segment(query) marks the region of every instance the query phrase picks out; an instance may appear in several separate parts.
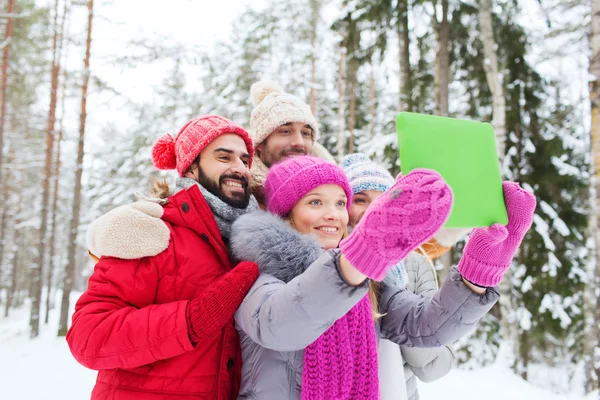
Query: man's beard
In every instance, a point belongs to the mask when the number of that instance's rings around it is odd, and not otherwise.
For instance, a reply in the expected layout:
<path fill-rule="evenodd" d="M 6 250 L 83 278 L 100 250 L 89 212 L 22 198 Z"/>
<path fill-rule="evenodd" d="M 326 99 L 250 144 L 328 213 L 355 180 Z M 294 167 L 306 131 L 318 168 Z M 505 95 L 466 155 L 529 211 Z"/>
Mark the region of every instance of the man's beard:
<path fill-rule="evenodd" d="M 291 156 L 300 156 L 309 154 L 303 149 L 288 149 L 284 150 L 279 153 L 274 157 L 270 155 L 267 148 L 263 148 L 263 156 L 261 160 L 269 169 L 275 164 Z"/>
<path fill-rule="evenodd" d="M 199 167 L 199 172 L 198 183 L 225 203 L 235 208 L 244 209 L 248 206 L 250 198 L 250 191 L 248 181 L 245 177 L 231 174 L 224 174 L 220 176 L 218 184 L 205 175 Z M 242 185 L 244 190 L 243 194 L 235 192 L 229 196 L 222 190 L 224 179 L 230 179 L 239 181 Z"/>

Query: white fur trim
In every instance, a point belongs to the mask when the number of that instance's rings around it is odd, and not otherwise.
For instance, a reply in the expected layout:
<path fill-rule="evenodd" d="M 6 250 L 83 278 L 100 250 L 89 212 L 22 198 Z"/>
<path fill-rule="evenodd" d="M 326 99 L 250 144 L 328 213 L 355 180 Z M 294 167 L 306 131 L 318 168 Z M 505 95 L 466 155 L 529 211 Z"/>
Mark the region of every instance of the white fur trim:
<path fill-rule="evenodd" d="M 326 148 L 319 143 L 315 141 L 312 149 L 311 154 L 316 157 L 323 159 L 332 163 L 337 164 L 335 159 L 329 152 Z"/>
<path fill-rule="evenodd" d="M 103 256 L 111 256 L 124 259 L 136 259 L 159 254 L 169 246 L 170 231 L 165 223 L 160 219 L 164 212 L 162 206 L 152 202 L 140 201 L 135 203 L 118 207 L 110 211 L 97 219 L 91 224 L 87 234 L 87 244 L 89 251 L 99 258 Z"/>
<path fill-rule="evenodd" d="M 255 155 L 252 162 L 251 172 L 252 180 L 252 185 L 255 186 L 263 187 L 266 179 L 267 174 L 269 170 L 268 168 L 257 155 Z"/>
<path fill-rule="evenodd" d="M 471 231 L 471 228 L 442 228 L 435 236 L 434 234 L 434 239 L 441 245 L 445 247 L 450 247 L 454 245 L 460 239 Z"/>

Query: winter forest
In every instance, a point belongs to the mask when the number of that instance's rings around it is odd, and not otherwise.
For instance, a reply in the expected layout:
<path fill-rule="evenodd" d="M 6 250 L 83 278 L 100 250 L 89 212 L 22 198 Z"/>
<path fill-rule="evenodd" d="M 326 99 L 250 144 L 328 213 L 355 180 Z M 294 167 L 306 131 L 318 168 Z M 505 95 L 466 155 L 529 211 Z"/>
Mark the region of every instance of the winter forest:
<path fill-rule="evenodd" d="M 174 134 L 191 117 L 209 113 L 221 115 L 247 127 L 252 107 L 249 98 L 250 85 L 261 79 L 271 79 L 309 104 L 320 125 L 322 143 L 337 159 L 360 150 L 387 167 L 394 176 L 400 171 L 395 120 L 400 110 L 490 122 L 494 125 L 503 178 L 518 181 L 535 192 L 538 204 L 533 224 L 501 289 L 502 298 L 474 333 L 454 345 L 458 370 L 467 374 L 497 364 L 528 385 L 545 390 L 529 396 L 574 395 L 568 399 L 597 398 L 600 381 L 600 175 L 600 0 L 231 0 L 215 2 L 184 0 L 160 1 L 138 0 L 0 0 L 0 382 L 1 399 L 31 398 L 10 390 L 9 381 L 25 386 L 38 385 L 19 355 L 33 364 L 47 356 L 50 367 L 70 362 L 69 371 L 80 371 L 63 342 L 76 299 L 85 289 L 94 265 L 85 248 L 86 231 L 91 221 L 117 206 L 131 202 L 146 191 L 150 176 L 157 176 L 149 155 L 152 144 L 165 131 Z M 441 279 L 459 258 L 461 243 L 435 263 Z M 94 380 L 88 373 L 77 397 L 88 396 Z M 60 398 L 45 387 L 46 398 Z M 70 398 L 57 383 L 61 398 Z"/>

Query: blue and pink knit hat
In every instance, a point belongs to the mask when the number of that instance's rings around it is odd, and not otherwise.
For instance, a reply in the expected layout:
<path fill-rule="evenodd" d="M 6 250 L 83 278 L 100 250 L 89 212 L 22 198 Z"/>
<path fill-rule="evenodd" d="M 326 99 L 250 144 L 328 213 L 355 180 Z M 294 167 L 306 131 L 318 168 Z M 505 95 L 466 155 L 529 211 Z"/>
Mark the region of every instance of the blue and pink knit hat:
<path fill-rule="evenodd" d="M 312 189 L 325 184 L 337 184 L 345 191 L 347 198 L 347 209 L 351 206 L 352 192 L 348 179 L 341 168 L 336 165 L 319 158 L 308 156 L 294 156 L 274 165 L 269 169 L 264 186 L 268 211 L 280 216 L 285 217 L 297 202 Z"/>
<path fill-rule="evenodd" d="M 366 190 L 372 190 L 382 192 L 387 191 L 395 182 L 393 177 L 387 170 L 370 160 L 369 157 L 362 153 L 356 153 L 345 156 L 340 164 L 349 180 L 353 195 Z"/>

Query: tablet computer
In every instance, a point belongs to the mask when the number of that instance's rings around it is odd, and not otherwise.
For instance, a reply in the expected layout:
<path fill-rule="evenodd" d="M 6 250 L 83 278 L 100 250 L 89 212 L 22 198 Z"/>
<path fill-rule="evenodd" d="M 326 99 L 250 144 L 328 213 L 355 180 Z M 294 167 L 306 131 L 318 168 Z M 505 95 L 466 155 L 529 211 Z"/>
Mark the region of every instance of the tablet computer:
<path fill-rule="evenodd" d="M 396 116 L 396 121 L 399 144 L 401 171 L 404 175 L 416 168 L 426 168 L 438 171 L 453 190 L 454 202 L 450 217 L 444 226 L 451 228 L 485 227 L 497 223 L 505 225 L 509 223 L 503 194 L 502 181 L 493 128 L 490 124 L 472 121 L 413 113 L 403 112 Z"/>

